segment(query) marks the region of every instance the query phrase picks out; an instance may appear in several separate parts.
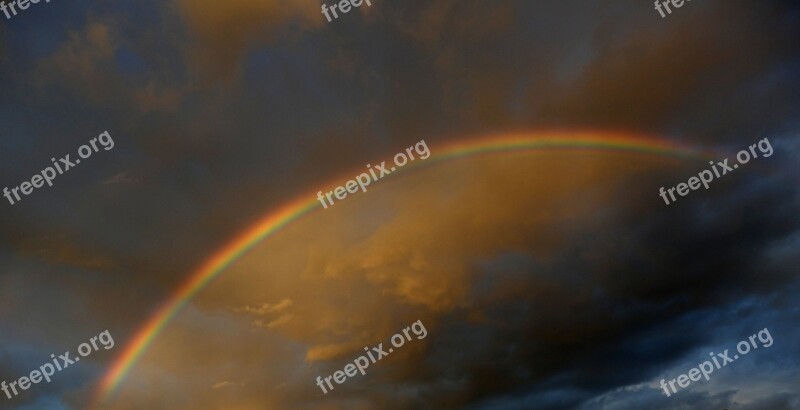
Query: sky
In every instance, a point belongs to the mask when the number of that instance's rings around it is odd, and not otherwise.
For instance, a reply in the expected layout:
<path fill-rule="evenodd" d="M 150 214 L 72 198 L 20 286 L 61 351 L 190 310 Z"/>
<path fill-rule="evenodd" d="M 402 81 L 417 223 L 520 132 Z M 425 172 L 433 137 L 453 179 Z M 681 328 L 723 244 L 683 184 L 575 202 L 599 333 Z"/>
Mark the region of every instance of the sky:
<path fill-rule="evenodd" d="M 688 0 L 663 18 L 649 1 L 503 0 L 374 0 L 327 22 L 319 0 L 86 0 L 75 2 L 51 0 L 0 19 L 0 189 L 23 189 L 0 200 L 0 383 L 17 382 L 68 350 L 81 359 L 15 395 L 0 392 L 0 409 L 601 409 L 800 409 L 800 251 L 800 4 L 793 1 Z M 401 152 L 413 152 L 417 159 L 324 209 L 316 199 Z M 326 392 L 316 383 L 411 328 L 404 345 Z M 660 386 L 728 350 L 732 359 L 741 340 L 754 349 L 668 396 Z M 667 204 L 660 194 L 727 159 L 737 168 Z M 24 183 L 67 156 L 76 164 L 26 196 Z M 231 245 L 276 219 L 287 223 L 236 248 Z M 77 349 L 106 330 L 109 338 L 84 357 Z M 209 280 L 181 299 L 175 297 L 205 269 Z M 744 165 L 735 158 L 740 149 L 757 156 Z M 164 319 L 159 331 L 145 332 L 154 319 Z M 408 149 L 424 141 L 430 156 Z M 78 151 L 93 142 L 97 146 L 88 157 Z M 206 269 L 228 255 L 220 269 Z"/>

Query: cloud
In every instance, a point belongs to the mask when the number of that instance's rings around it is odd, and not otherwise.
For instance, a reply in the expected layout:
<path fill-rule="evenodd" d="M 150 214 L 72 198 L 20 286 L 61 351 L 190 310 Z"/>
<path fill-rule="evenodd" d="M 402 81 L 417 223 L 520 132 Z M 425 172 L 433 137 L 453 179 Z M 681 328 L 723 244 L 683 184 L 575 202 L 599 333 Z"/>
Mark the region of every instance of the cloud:
<path fill-rule="evenodd" d="M 52 55 L 38 63 L 31 80 L 43 94 L 48 87 L 57 87 L 77 96 L 86 97 L 96 103 L 108 99 L 118 87 L 113 64 L 114 54 L 118 46 L 114 31 L 109 22 L 92 20 L 80 31 L 70 31 L 67 38 Z"/>
<path fill-rule="evenodd" d="M 223 2 L 212 0 L 175 0 L 176 7 L 190 31 L 192 42 L 188 55 L 192 62 L 189 66 L 199 65 L 201 78 L 207 81 L 230 79 L 239 73 L 243 60 L 251 47 L 262 46 L 269 43 L 292 23 L 296 23 L 302 28 L 309 28 L 321 25 L 322 21 L 318 2 L 314 0 L 234 0 Z"/>
<path fill-rule="evenodd" d="M 560 154 L 507 156 L 448 163 L 385 182 L 333 208 L 311 215 L 260 245 L 230 268 L 217 285 L 207 290 L 196 306 L 206 319 L 191 324 L 175 322 L 167 339 L 193 339 L 195 332 L 207 333 L 214 313 L 238 305 L 242 311 L 280 321 L 280 326 L 263 325 L 253 331 L 248 322 L 225 321 L 241 330 L 235 340 L 240 347 L 205 356 L 204 368 L 215 368 L 248 355 L 255 365 L 239 367 L 244 378 L 253 378 L 261 361 L 273 363 L 274 373 L 258 376 L 262 383 L 287 386 L 268 392 L 245 389 L 244 396 L 299 406 L 313 406 L 316 375 L 330 374 L 362 353 L 364 346 L 376 346 L 419 318 L 432 336 L 403 348 L 370 368 L 367 376 L 341 386 L 326 401 L 342 404 L 356 396 L 378 408 L 405 408 L 430 404 L 439 407 L 492 406 L 515 408 L 514 403 L 535 403 L 545 409 L 574 408 L 619 386 L 643 381 L 695 347 L 710 342 L 700 330 L 719 326 L 716 312 L 745 294 L 759 299 L 781 289 L 789 272 L 781 262 L 773 272 L 755 272 L 755 264 L 769 248 L 768 244 L 799 228 L 798 218 L 789 214 L 741 213 L 784 196 L 778 184 L 755 198 L 738 197 L 736 189 L 722 187 L 671 209 L 662 206 L 651 182 L 673 166 L 687 172 L 692 167 L 667 160 L 611 154 Z M 154 346 L 156 352 L 142 364 L 154 367 L 171 348 Z M 177 362 L 168 373 L 192 373 L 193 362 Z M 254 357 L 249 350 L 267 340 L 284 348 L 260 349 Z M 727 211 L 708 214 L 707 203 L 727 203 Z M 206 348 L 181 347 L 189 358 Z M 391 386 L 416 386 L 414 395 Z M 292 320 L 273 317 L 291 309 Z M 591 369 L 615 369 L 600 377 Z M 211 371 L 206 377 L 224 377 Z"/>
<path fill-rule="evenodd" d="M 141 109 L 143 113 L 148 113 L 154 111 L 175 112 L 182 102 L 183 96 L 180 90 L 172 89 L 166 89 L 162 90 L 156 87 L 155 83 L 151 82 L 143 88 L 134 91 L 134 98 L 136 103 Z"/>
<path fill-rule="evenodd" d="M 259 306 L 255 308 L 247 306 L 241 309 L 237 309 L 237 311 L 250 313 L 256 315 L 265 315 L 268 313 L 272 313 L 279 312 L 287 308 L 292 305 L 291 299 L 285 298 L 278 303 L 273 305 L 264 303 Z"/>
<path fill-rule="evenodd" d="M 292 320 L 294 316 L 289 314 L 282 315 L 276 319 L 270 321 L 265 323 L 261 320 L 256 320 L 253 324 L 260 327 L 264 327 L 270 329 L 278 327 L 287 323 Z"/>
<path fill-rule="evenodd" d="M 229 381 L 226 380 L 226 381 L 219 382 L 215 384 L 210 388 L 215 389 L 226 387 L 232 385 L 233 385 L 233 383 Z"/>
<path fill-rule="evenodd" d="M 26 239 L 17 243 L 15 247 L 19 254 L 28 258 L 32 258 L 45 261 L 57 266 L 66 266 L 87 269 L 104 270 L 115 266 L 114 262 L 111 258 L 96 251 L 84 248 L 72 241 L 68 240 L 67 236 L 62 234 L 55 234 L 39 237 Z"/>
<path fill-rule="evenodd" d="M 124 185 L 135 184 L 141 182 L 137 179 L 129 176 L 129 172 L 121 172 L 108 179 L 103 182 L 104 185 L 115 185 L 120 184 Z"/>
<path fill-rule="evenodd" d="M 796 354 L 780 346 L 797 346 L 800 336 L 785 328 L 797 321 L 797 166 L 800 95 L 797 2 L 694 2 L 663 22 L 650 4 L 463 0 L 383 2 L 327 25 L 316 1 L 173 1 L 106 2 L 57 3 L 0 27 L 0 59 L 5 88 L 0 97 L 2 172 L 8 184 L 19 184 L 52 156 L 69 153 L 105 128 L 113 132 L 119 147 L 4 212 L 0 222 L 0 321 L 3 357 L 13 357 L 13 369 L 1 369 L 8 380 L 41 364 L 41 359 L 107 327 L 122 347 L 151 314 L 208 258 L 265 213 L 329 179 L 400 150 L 423 137 L 434 145 L 501 130 L 578 127 L 641 131 L 719 149 L 736 149 L 768 136 L 776 155 L 666 208 L 656 189 L 688 178 L 706 165 L 583 152 L 544 153 L 455 161 L 383 180 L 330 209 L 310 214 L 259 244 L 188 304 L 135 367 L 113 408 L 576 408 L 601 402 L 611 408 L 798 406 L 790 388 L 797 385 Z M 776 349 L 749 358 L 708 386 L 666 402 L 651 385 L 658 375 L 676 375 L 706 353 L 765 325 L 775 329 Z M 409 344 L 325 397 L 313 383 L 421 318 L 431 336 Z M 112 354 L 95 357 L 59 383 L 28 393 L 32 406 L 84 408 Z M 796 313 L 772 318 L 766 312 Z"/>

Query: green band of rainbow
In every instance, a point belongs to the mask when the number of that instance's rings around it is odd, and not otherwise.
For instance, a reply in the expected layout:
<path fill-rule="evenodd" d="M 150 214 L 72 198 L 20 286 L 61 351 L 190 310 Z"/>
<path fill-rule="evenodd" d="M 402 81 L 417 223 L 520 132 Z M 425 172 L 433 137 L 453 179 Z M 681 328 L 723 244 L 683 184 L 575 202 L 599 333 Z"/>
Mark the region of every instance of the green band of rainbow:
<path fill-rule="evenodd" d="M 314 192 L 299 198 L 271 212 L 210 257 L 181 285 L 176 290 L 145 323 L 138 331 L 101 380 L 95 401 L 95 405 L 108 400 L 137 361 L 163 329 L 188 301 L 224 270 L 256 244 L 288 224 L 321 207 Z M 431 148 L 431 157 L 424 161 L 409 162 L 405 169 L 423 164 L 477 155 L 517 151 L 560 149 L 574 149 L 596 151 L 621 151 L 689 159 L 702 157 L 696 149 L 658 138 L 591 132 L 581 133 L 545 132 L 506 135 Z M 358 171 L 337 180 L 323 187 L 328 188 L 339 185 L 362 171 Z"/>

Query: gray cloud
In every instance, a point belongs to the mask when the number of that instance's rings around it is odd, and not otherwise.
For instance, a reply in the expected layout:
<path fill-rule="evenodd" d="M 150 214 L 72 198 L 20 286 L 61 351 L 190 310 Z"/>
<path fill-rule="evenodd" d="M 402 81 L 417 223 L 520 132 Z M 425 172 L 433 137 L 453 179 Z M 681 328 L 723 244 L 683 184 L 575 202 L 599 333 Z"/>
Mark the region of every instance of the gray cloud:
<path fill-rule="evenodd" d="M 523 162 L 474 160 L 422 170 L 401 181 L 351 199 L 336 216 L 330 211 L 307 218 L 269 242 L 203 293 L 162 336 L 128 382 L 118 408 L 174 408 L 183 405 L 252 408 L 268 404 L 299 408 L 513 408 L 518 406 L 544 408 L 798 408 L 797 397 L 783 386 L 797 380 L 797 355 L 781 346 L 797 346 L 797 335 L 785 325 L 796 322 L 798 193 L 798 6 L 792 1 L 690 3 L 663 21 L 648 3 L 441 1 L 380 2 L 328 25 L 313 2 L 229 2 L 50 3 L 0 26 L 0 73 L 5 80 L 0 99 L 0 173 L 11 188 L 108 128 L 117 145 L 13 206 L 5 204 L 0 222 L 0 324 L 0 376 L 10 381 L 56 350 L 67 349 L 100 329 L 111 328 L 120 350 L 149 315 L 201 262 L 270 209 L 426 137 L 432 146 L 510 130 L 597 129 L 658 135 L 727 152 L 769 136 L 777 153 L 665 208 L 655 191 L 696 173 L 703 164 L 581 156 L 531 156 Z M 762 325 L 761 316 L 784 328 L 774 356 L 754 356 L 758 367 L 739 362 L 709 390 L 691 390 L 669 402 L 647 386 L 660 374 L 673 374 L 702 347 L 721 346 Z M 429 324 L 430 338 L 364 379 L 349 381 L 336 396 L 314 397 L 311 372 L 334 369 L 363 346 L 392 335 L 402 323 L 421 317 Z M 110 354 L 46 387 L 40 385 L 12 404 L 37 408 L 84 407 Z M 774 383 L 761 395 L 746 386 L 771 375 Z M 248 306 L 260 316 L 234 311 Z M 278 272 L 299 274 L 295 283 Z"/>

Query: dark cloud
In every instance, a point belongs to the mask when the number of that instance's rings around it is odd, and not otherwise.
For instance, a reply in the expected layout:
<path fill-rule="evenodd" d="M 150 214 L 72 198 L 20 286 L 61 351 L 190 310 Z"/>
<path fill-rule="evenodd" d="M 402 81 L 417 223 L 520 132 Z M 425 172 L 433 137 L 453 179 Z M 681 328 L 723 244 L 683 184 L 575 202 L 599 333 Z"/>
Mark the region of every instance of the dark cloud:
<path fill-rule="evenodd" d="M 776 155 L 755 161 L 666 207 L 657 194 L 658 187 L 675 185 L 705 168 L 705 163 L 609 154 L 514 155 L 444 163 L 389 180 L 335 208 L 306 217 L 257 247 L 188 306 L 135 369 L 112 408 L 658 408 L 798 408 L 797 386 L 797 308 L 798 221 L 799 9 L 795 1 L 692 1 L 662 20 L 650 2 L 589 3 L 574 1 L 379 1 L 327 24 L 315 1 L 177 1 L 42 3 L 0 25 L 0 123 L 0 171 L 4 186 L 13 187 L 107 129 L 115 144 L 13 206 L 5 203 L 0 222 L 0 375 L 6 381 L 23 375 L 56 350 L 66 350 L 108 327 L 119 346 L 49 385 L 38 385 L 7 406 L 22 408 L 85 408 L 100 375 L 141 324 L 207 257 L 265 213 L 327 183 L 425 138 L 434 151 L 449 142 L 515 130 L 609 130 L 661 136 L 710 149 L 722 157 L 769 136 Z M 712 349 L 724 348 L 763 327 L 774 328 L 775 346 L 732 365 L 709 382 L 666 399 L 658 390 L 658 380 L 684 372 Z M 328 396 L 319 395 L 312 378 L 340 368 L 366 345 L 382 341 L 420 317 L 430 336 Z"/>

